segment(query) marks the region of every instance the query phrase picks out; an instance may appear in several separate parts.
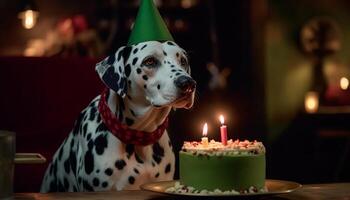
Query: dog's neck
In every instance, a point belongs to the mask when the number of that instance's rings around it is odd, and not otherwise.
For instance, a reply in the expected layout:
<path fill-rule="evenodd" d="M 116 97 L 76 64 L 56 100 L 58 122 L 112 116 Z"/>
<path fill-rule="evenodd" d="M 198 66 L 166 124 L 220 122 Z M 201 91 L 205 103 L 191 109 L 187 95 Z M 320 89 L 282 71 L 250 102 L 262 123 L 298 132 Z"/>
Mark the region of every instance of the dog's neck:
<path fill-rule="evenodd" d="M 143 98 L 131 97 L 127 95 L 124 99 L 118 95 L 112 90 L 110 90 L 107 102 L 110 109 L 116 116 L 120 122 L 128 125 L 132 129 L 148 132 L 154 131 L 158 126 L 162 124 L 170 112 L 172 107 L 165 107 L 157 108 L 149 104 L 149 102 Z"/>

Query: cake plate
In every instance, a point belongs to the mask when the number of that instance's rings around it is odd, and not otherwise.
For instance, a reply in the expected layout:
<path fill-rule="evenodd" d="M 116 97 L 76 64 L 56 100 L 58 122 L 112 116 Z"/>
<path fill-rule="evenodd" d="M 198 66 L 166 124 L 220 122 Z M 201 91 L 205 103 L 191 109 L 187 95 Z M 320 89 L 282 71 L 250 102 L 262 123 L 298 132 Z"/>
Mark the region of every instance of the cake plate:
<path fill-rule="evenodd" d="M 302 185 L 298 183 L 289 181 L 279 180 L 266 179 L 265 184 L 266 187 L 268 191 L 266 192 L 251 193 L 239 194 L 209 194 L 187 193 L 178 193 L 166 192 L 166 188 L 173 187 L 178 180 L 170 181 L 164 181 L 144 184 L 140 186 L 143 190 L 155 192 L 165 194 L 171 195 L 186 196 L 193 196 L 216 197 L 223 197 L 228 196 L 232 197 L 255 196 L 260 196 L 273 195 L 289 193 L 301 187 L 302 187 Z"/>

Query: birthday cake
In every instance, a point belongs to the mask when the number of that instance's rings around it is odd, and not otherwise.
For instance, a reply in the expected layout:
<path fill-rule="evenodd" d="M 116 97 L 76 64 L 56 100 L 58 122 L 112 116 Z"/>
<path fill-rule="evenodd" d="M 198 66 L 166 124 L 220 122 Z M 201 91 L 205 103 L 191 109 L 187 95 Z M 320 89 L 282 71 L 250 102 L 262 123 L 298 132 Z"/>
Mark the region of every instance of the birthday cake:
<path fill-rule="evenodd" d="M 168 192 L 181 193 L 207 193 L 211 194 L 221 193 L 228 194 L 253 193 L 266 191 L 265 184 L 265 147 L 261 142 L 251 141 L 228 140 L 227 145 L 211 140 L 208 144 L 204 144 L 201 142 L 185 142 L 179 154 L 179 163 L 180 181 L 173 186 L 175 187 L 169 188 Z"/>

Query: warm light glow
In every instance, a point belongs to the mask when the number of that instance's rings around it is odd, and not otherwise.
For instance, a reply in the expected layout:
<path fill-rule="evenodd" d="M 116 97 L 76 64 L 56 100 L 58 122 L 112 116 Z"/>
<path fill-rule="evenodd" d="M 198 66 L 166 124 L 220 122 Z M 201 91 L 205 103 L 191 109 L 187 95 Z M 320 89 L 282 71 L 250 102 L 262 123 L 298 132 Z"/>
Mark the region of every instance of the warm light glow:
<path fill-rule="evenodd" d="M 194 0 L 181 0 L 181 4 L 182 8 L 188 9 L 189 8 L 193 7 L 196 3 L 196 1 Z"/>
<path fill-rule="evenodd" d="M 310 113 L 314 113 L 317 112 L 319 105 L 318 93 L 316 92 L 308 92 L 305 97 L 305 103 L 304 101 L 305 107 L 306 112 Z"/>
<path fill-rule="evenodd" d="M 342 77 L 340 80 L 340 88 L 343 90 L 347 90 L 349 86 L 349 81 L 346 77 Z"/>
<path fill-rule="evenodd" d="M 29 29 L 33 28 L 35 25 L 37 20 L 38 14 L 38 12 L 31 10 L 27 10 L 22 12 L 18 15 L 21 20 L 22 20 L 22 24 L 24 28 Z"/>
<path fill-rule="evenodd" d="M 204 137 L 206 137 L 208 132 L 208 126 L 206 122 L 203 127 L 203 132 L 202 133 Z"/>
<path fill-rule="evenodd" d="M 223 125 L 224 123 L 224 116 L 222 115 L 220 115 L 219 118 L 221 124 Z"/>

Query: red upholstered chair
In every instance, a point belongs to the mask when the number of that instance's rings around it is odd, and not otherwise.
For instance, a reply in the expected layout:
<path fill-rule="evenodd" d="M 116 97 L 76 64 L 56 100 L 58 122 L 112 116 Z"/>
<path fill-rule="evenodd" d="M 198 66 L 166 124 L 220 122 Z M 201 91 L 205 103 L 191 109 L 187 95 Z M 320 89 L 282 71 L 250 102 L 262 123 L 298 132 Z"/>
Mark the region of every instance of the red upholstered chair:
<path fill-rule="evenodd" d="M 13 57 L 0 57 L 0 129 L 10 130 L 17 133 L 17 152 L 35 152 L 40 153 L 46 157 L 48 161 L 44 164 L 17 164 L 15 168 L 15 181 L 14 186 L 15 192 L 38 192 L 40 188 L 41 183 L 45 170 L 51 159 L 54 153 L 72 128 L 75 120 L 82 109 L 97 95 L 102 91 L 103 86 L 94 70 L 96 59 L 84 58 L 35 58 Z"/>

